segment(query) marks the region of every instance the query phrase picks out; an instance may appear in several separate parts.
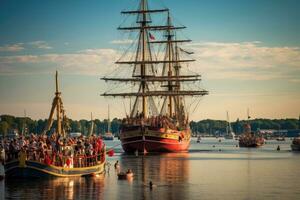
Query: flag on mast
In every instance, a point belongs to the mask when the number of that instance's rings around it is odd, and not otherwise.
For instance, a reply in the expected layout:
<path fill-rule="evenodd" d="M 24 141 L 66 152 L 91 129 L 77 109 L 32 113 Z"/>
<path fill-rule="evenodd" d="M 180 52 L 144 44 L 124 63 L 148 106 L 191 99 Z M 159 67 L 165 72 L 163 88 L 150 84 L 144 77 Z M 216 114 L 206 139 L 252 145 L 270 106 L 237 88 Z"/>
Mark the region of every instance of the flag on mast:
<path fill-rule="evenodd" d="M 155 40 L 155 38 L 149 31 L 149 37 L 151 40 Z"/>

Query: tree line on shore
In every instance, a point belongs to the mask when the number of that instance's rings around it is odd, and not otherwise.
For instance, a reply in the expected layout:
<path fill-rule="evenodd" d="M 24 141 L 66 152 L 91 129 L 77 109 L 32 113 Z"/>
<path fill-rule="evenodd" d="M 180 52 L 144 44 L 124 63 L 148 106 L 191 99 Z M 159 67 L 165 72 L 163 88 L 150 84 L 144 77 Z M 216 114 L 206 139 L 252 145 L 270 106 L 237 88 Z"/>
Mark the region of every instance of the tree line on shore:
<path fill-rule="evenodd" d="M 252 131 L 256 131 L 264 129 L 283 130 L 291 130 L 300 129 L 300 119 L 294 119 L 288 118 L 290 119 L 259 119 L 245 120 L 241 120 L 237 119 L 235 122 L 231 122 L 230 124 L 232 129 L 235 133 L 240 134 L 244 132 L 243 128 L 244 124 L 249 123 L 250 123 Z M 202 120 L 197 122 L 193 121 L 190 122 L 190 126 L 192 130 L 192 132 L 197 133 L 205 133 L 213 135 L 217 132 L 225 133 L 228 126 L 228 122 L 227 121 L 206 119 L 207 120 Z"/>
<path fill-rule="evenodd" d="M 34 120 L 28 117 L 16 117 L 9 115 L 0 115 L 0 135 L 6 135 L 13 132 L 24 133 L 32 133 L 41 134 L 44 130 L 48 121 L 45 119 Z M 235 133 L 239 134 L 243 132 L 243 126 L 248 120 L 254 132 L 260 129 L 270 129 L 281 130 L 279 129 L 287 130 L 300 129 L 300 119 L 265 119 L 241 120 L 237 119 L 236 121 L 231 123 L 231 127 Z M 205 119 L 207 120 L 195 121 L 191 121 L 190 126 L 193 133 L 204 133 L 213 135 L 217 132 L 223 133 L 226 132 L 227 125 L 228 125 L 227 121 L 219 120 Z M 75 120 L 69 119 L 69 132 L 79 132 L 85 135 L 89 133 L 91 126 L 91 120 Z M 105 120 L 94 119 L 94 133 L 101 135 L 105 134 L 108 129 L 108 120 L 104 119 Z M 111 122 L 110 131 L 117 135 L 121 124 L 121 119 L 115 118 Z M 53 126 L 54 128 L 57 122 L 54 119 Z"/>

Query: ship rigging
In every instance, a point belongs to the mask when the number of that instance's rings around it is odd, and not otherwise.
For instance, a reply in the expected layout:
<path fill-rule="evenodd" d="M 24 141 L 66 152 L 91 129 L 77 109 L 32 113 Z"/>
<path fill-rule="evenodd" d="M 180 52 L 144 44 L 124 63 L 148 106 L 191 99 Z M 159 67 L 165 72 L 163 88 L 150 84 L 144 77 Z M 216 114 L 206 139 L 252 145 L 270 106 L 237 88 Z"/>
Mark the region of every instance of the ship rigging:
<path fill-rule="evenodd" d="M 124 59 L 124 56 L 114 63 L 122 67 L 123 65 L 132 67 L 132 72 L 131 77 L 117 77 L 107 76 L 102 78 L 104 81 L 129 83 L 136 87 L 136 91 L 127 91 L 115 92 L 111 91 L 103 93 L 102 96 L 135 98 L 134 103 L 129 115 L 122 122 L 124 139 L 128 138 L 130 134 L 126 134 L 129 130 L 132 131 L 132 127 L 141 127 L 136 129 L 137 133 L 136 140 L 140 135 L 142 139 L 142 144 L 128 149 L 133 150 L 135 149 L 140 150 L 141 145 L 145 151 L 147 132 L 144 127 L 149 130 L 155 127 L 164 129 L 155 129 L 156 133 L 151 136 L 155 135 L 156 139 L 160 138 L 166 133 L 173 131 L 179 143 L 186 133 L 187 142 L 189 145 L 190 136 L 187 107 L 185 104 L 185 97 L 189 96 L 196 97 L 207 95 L 208 91 L 201 89 L 185 87 L 185 83 L 191 83 L 193 84 L 201 82 L 201 75 L 195 73 L 183 74 L 184 64 L 188 64 L 196 60 L 189 58 L 182 58 L 193 54 L 180 47 L 181 44 L 191 42 L 191 40 L 178 38 L 177 31 L 187 28 L 184 26 L 177 26 L 173 24 L 169 9 L 149 9 L 147 0 L 141 0 L 138 10 L 122 11 L 122 15 L 132 15 L 136 16 L 136 25 L 128 26 L 120 26 L 117 30 L 133 32 L 137 32 L 136 49 L 131 54 L 132 59 Z M 164 25 L 154 25 L 152 15 L 159 14 L 166 17 L 166 21 Z M 157 40 L 155 36 L 160 33 L 163 39 Z M 150 144 L 147 150 L 152 149 Z M 159 50 L 163 46 L 163 52 Z M 149 135 L 148 140 L 152 140 Z M 135 139 L 130 141 L 134 143 Z M 187 144 L 184 148 L 188 148 Z"/>

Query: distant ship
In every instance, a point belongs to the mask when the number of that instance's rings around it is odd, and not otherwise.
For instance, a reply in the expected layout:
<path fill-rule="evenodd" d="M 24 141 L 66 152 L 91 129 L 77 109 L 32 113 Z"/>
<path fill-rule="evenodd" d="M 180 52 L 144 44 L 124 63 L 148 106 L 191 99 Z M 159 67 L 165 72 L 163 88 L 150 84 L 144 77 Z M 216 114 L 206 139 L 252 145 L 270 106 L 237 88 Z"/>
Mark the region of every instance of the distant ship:
<path fill-rule="evenodd" d="M 124 151 L 132 153 L 137 151 L 142 152 L 174 152 L 187 151 L 189 147 L 191 138 L 191 131 L 189 125 L 189 119 L 187 111 L 189 105 L 186 105 L 185 96 L 203 96 L 208 94 L 208 91 L 201 89 L 190 89 L 194 84 L 201 81 L 200 75 L 194 73 L 182 74 L 182 69 L 188 71 L 183 64 L 191 62 L 195 60 L 187 58 L 183 59 L 181 55 L 183 54 L 187 57 L 194 53 L 185 50 L 180 47 L 181 43 L 189 42 L 192 40 L 184 39 L 180 39 L 177 34 L 177 31 L 185 28 L 184 26 L 177 26 L 173 25 L 169 9 L 149 9 L 147 0 L 141 0 L 137 10 L 127 11 L 120 12 L 125 15 L 136 15 L 136 26 L 124 27 L 119 27 L 118 30 L 129 31 L 137 31 L 137 38 L 131 46 L 135 47 L 133 56 L 129 56 L 134 59 L 125 60 L 123 57 L 115 64 L 122 65 L 129 65 L 132 69 L 131 77 L 127 78 L 114 76 L 101 78 L 106 81 L 123 82 L 131 83 L 137 91 L 109 92 L 103 94 L 103 96 L 122 97 L 135 98 L 134 104 L 126 118 L 123 119 L 120 130 L 120 138 Z M 159 14 L 158 17 L 162 16 L 166 16 L 166 23 L 163 25 L 152 25 L 153 14 Z M 161 39 L 157 40 L 153 32 L 160 32 Z M 190 87 L 184 87 L 185 83 L 195 83 L 188 86 Z M 157 52 L 162 48 L 164 52 Z M 163 55 L 160 59 L 158 55 Z M 124 55 L 129 54 L 126 51 Z"/>
<path fill-rule="evenodd" d="M 232 130 L 229 118 L 228 110 L 227 112 L 227 120 L 226 135 L 223 137 L 226 139 L 234 139 L 235 138 L 235 134 Z"/>
<path fill-rule="evenodd" d="M 300 151 L 300 137 L 296 137 L 298 138 L 294 138 L 291 145 L 291 149 L 294 151 Z"/>
<path fill-rule="evenodd" d="M 258 147 L 263 145 L 264 143 L 264 138 L 256 135 L 255 134 L 254 132 L 251 132 L 251 126 L 249 122 L 249 120 L 244 126 L 244 132 L 243 134 L 239 136 L 239 146 L 242 147 Z M 249 109 L 248 112 L 248 121 L 250 118 L 249 113 Z"/>

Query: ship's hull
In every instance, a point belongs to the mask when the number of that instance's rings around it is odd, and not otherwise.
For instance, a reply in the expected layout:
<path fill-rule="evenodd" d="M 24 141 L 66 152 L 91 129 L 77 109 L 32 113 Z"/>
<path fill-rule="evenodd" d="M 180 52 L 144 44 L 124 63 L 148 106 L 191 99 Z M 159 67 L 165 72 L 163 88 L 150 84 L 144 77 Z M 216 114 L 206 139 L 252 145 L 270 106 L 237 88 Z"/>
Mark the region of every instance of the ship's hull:
<path fill-rule="evenodd" d="M 257 139 L 247 140 L 245 141 L 240 139 L 239 142 L 239 147 L 243 147 L 252 148 L 260 147 L 260 146 L 264 145 L 264 139 L 259 138 L 255 138 Z"/>
<path fill-rule="evenodd" d="M 104 161 L 100 164 L 93 166 L 89 167 L 77 168 L 70 168 L 58 167 L 51 165 L 46 165 L 46 164 L 34 161 L 25 161 L 25 166 L 24 164 L 20 164 L 20 160 L 15 160 L 5 164 L 5 176 L 8 177 L 29 178 L 62 177 L 73 177 L 86 176 L 103 173 L 104 169 Z"/>
<path fill-rule="evenodd" d="M 300 144 L 291 144 L 291 147 L 292 151 L 300 151 Z"/>
<path fill-rule="evenodd" d="M 246 144 L 242 142 L 239 142 L 239 147 L 254 148 L 259 147 L 263 145 L 262 143 L 256 143 Z"/>
<path fill-rule="evenodd" d="M 169 129 L 168 130 L 162 129 L 153 129 L 150 127 L 141 128 L 143 127 L 135 126 L 137 127 L 132 127 L 125 129 L 123 129 L 120 135 L 120 139 L 122 144 L 123 150 L 128 153 L 132 153 L 137 151 L 142 152 L 183 152 L 188 150 L 190 143 L 190 130 L 184 130 L 180 131 Z"/>

